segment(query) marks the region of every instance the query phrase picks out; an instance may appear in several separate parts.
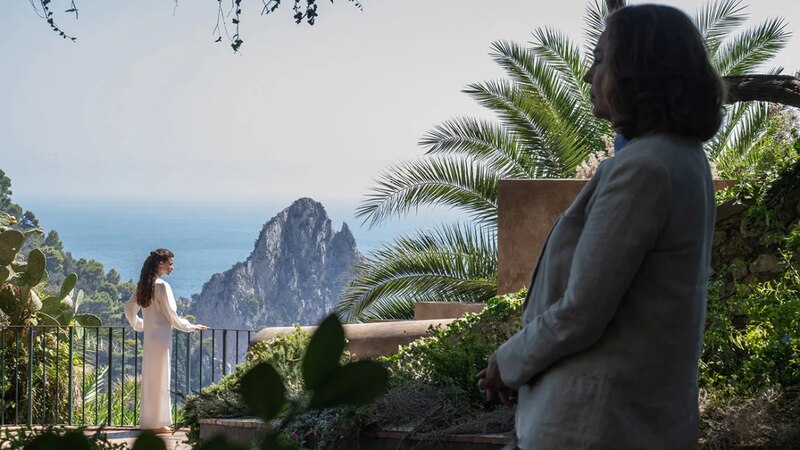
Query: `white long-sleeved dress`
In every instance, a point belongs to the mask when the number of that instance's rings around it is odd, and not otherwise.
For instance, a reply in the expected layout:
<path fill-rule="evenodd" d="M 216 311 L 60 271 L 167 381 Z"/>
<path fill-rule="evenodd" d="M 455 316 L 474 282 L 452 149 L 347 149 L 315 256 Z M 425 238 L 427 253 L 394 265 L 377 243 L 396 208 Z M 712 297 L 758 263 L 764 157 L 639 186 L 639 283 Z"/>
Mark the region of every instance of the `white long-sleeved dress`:
<path fill-rule="evenodd" d="M 170 426 L 171 422 L 171 398 L 170 394 L 171 376 L 170 368 L 172 335 L 172 327 L 185 332 L 195 331 L 195 326 L 177 315 L 176 304 L 171 288 L 167 282 L 157 278 L 151 305 L 145 308 L 138 306 L 135 291 L 125 308 L 125 316 L 135 331 L 144 332 L 143 356 L 141 378 L 140 427 L 144 429 L 153 429 Z M 139 308 L 143 310 L 143 319 L 138 316 Z"/>

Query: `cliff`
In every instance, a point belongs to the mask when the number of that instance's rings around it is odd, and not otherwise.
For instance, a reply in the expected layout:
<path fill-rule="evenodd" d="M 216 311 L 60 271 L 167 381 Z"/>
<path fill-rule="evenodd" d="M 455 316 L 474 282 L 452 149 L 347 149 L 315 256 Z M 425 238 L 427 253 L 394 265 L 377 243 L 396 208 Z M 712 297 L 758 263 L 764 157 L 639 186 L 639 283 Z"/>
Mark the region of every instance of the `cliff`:
<path fill-rule="evenodd" d="M 226 272 L 213 275 L 204 285 L 201 293 L 193 296 L 192 312 L 200 323 L 215 327 L 257 329 L 269 326 L 286 326 L 296 323 L 303 325 L 316 324 L 331 311 L 350 279 L 352 266 L 360 257 L 354 238 L 346 223 L 338 233 L 332 229 L 331 222 L 323 206 L 310 198 L 301 198 L 267 222 L 259 234 L 252 252 L 245 261 L 236 264 Z"/>

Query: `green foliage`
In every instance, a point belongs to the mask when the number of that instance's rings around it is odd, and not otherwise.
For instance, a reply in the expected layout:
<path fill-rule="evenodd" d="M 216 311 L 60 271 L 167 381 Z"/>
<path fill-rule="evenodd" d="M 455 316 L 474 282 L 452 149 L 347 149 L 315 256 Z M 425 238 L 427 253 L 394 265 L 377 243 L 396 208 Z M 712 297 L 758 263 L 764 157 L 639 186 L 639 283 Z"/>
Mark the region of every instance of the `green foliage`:
<path fill-rule="evenodd" d="M 85 314 L 77 315 L 77 305 L 68 296 L 75 286 L 77 279 L 73 273 L 64 279 L 59 294 L 41 300 L 34 289 L 48 279 L 45 254 L 37 249 L 31 250 L 26 261 L 19 260 L 18 253 L 27 236 L 42 232 L 38 228 L 24 232 L 9 228 L 15 221 L 5 213 L 0 213 L 0 268 L 0 311 L 10 324 L 19 325 L 55 325 L 65 326 L 75 323 L 82 325 L 99 325 L 99 318 Z"/>
<path fill-rule="evenodd" d="M 17 254 L 33 254 L 41 262 L 39 252 L 44 255 L 45 269 L 42 273 L 43 279 L 33 289 L 37 297 L 57 296 L 64 297 L 68 294 L 58 294 L 65 279 L 73 273 L 77 274 L 79 281 L 76 290 L 84 292 L 85 299 L 84 313 L 92 314 L 98 318 L 81 317 L 87 320 L 86 325 L 99 322 L 113 325 L 121 322 L 124 305 L 136 287 L 132 282 L 121 282 L 119 273 L 112 268 L 106 275 L 102 263 L 94 260 L 74 259 L 69 252 L 64 252 L 63 244 L 57 232 L 52 229 L 45 237 L 33 212 L 24 210 L 18 205 L 11 202 L 11 180 L 0 169 L 0 234 L 5 234 L 0 240 L 0 267 L 10 264 L 2 261 L 16 259 L 15 263 L 22 272 L 25 263 L 17 258 Z M 63 320 L 49 320 L 56 317 L 44 317 L 44 324 L 67 323 Z M 5 273 L 0 269 L 0 278 L 6 279 Z M 23 241 L 19 243 L 19 232 L 23 237 Z M 62 315 L 65 319 L 69 314 L 65 311 Z M 19 323 L 20 318 L 15 318 L 13 323 Z"/>
<path fill-rule="evenodd" d="M 519 329 L 519 313 L 525 294 L 524 290 L 517 293 L 494 298 L 488 301 L 487 308 L 477 314 L 468 314 L 443 328 L 432 330 L 431 336 L 419 339 L 401 348 L 399 352 L 384 359 L 388 366 L 392 375 L 392 383 L 396 385 L 415 380 L 420 380 L 442 386 L 454 386 L 467 395 L 473 402 L 482 404 L 484 400 L 483 394 L 479 391 L 474 377 L 477 372 L 486 367 L 489 356 Z"/>
<path fill-rule="evenodd" d="M 767 171 L 763 180 L 750 175 L 720 197 L 730 202 L 745 205 L 746 209 L 731 225 L 739 234 L 730 242 L 718 243 L 715 252 L 719 255 L 734 253 L 736 257 L 729 265 L 722 259 L 716 266 L 709 285 L 707 321 L 700 367 L 702 425 L 705 448 L 793 448 L 800 436 L 797 425 L 800 421 L 800 277 L 798 273 L 800 249 L 797 202 L 800 195 L 800 162 L 796 153 L 787 158 L 777 158 L 776 166 Z M 731 276 L 736 273 L 748 273 L 755 257 L 763 254 L 778 255 L 778 273 L 771 272 L 767 275 Z M 774 149 L 778 155 L 784 150 Z M 734 234 L 728 229 L 727 236 Z"/>
<path fill-rule="evenodd" d="M 410 319 L 413 315 L 413 303 L 421 301 L 448 301 L 481 302 L 496 295 L 497 250 L 495 237 L 477 227 L 453 226 L 397 238 L 394 242 L 373 252 L 355 265 L 355 271 L 359 274 L 351 283 L 337 305 L 336 310 L 340 318 L 349 322 L 367 321 L 371 319 Z"/>
<path fill-rule="evenodd" d="M 299 325 L 295 325 L 295 331 L 290 334 L 280 334 L 268 341 L 261 341 L 248 348 L 247 357 L 248 364 L 253 365 L 263 362 L 267 362 L 277 370 L 283 380 L 289 396 L 296 399 L 301 398 L 306 391 L 302 372 L 302 363 L 306 350 L 310 342 L 310 335 L 302 330 Z M 349 354 L 344 354 L 342 363 L 349 361 Z"/>
<path fill-rule="evenodd" d="M 708 300 L 709 307 L 708 318 L 709 326 L 705 333 L 704 348 L 701 366 L 701 381 L 704 386 L 728 389 L 740 395 L 755 395 L 765 390 L 776 386 L 787 388 L 800 386 L 800 276 L 797 271 L 798 264 L 797 253 L 786 253 L 784 263 L 788 268 L 779 280 L 737 286 L 736 295 L 729 299 L 721 300 L 719 294 L 721 286 L 719 281 L 711 282 Z M 787 244 L 800 241 L 800 229 L 795 228 L 787 238 Z"/>
<path fill-rule="evenodd" d="M 724 151 L 716 155 L 714 162 L 718 178 L 739 180 L 739 184 L 755 184 L 759 187 L 768 186 L 778 177 L 778 170 L 789 165 L 797 159 L 800 140 L 800 115 L 796 109 L 788 107 L 779 107 L 775 105 L 759 104 L 759 114 L 763 115 L 764 124 L 757 138 L 750 139 L 746 145 L 731 145 Z M 737 195 L 737 190 L 729 190 L 719 192 L 727 200 Z"/>
<path fill-rule="evenodd" d="M 314 333 L 315 337 L 308 345 L 302 364 L 303 381 L 308 389 L 316 390 L 328 380 L 339 367 L 339 360 L 344 350 L 345 344 L 344 329 L 340 326 L 334 326 L 339 323 L 337 318 L 333 315 L 325 320 Z"/>
<path fill-rule="evenodd" d="M 242 400 L 239 394 L 241 380 L 250 369 L 261 363 L 268 363 L 278 373 L 286 390 L 286 396 L 297 403 L 308 403 L 309 393 L 303 380 L 302 363 L 311 340 L 311 336 L 301 329 L 299 325 L 295 325 L 294 331 L 289 334 L 279 334 L 272 339 L 254 344 L 248 349 L 246 363 L 238 366 L 232 373 L 227 375 L 214 384 L 203 389 L 198 395 L 188 397 L 183 408 L 184 416 L 182 425 L 190 427 L 189 438 L 196 441 L 199 436 L 198 422 L 202 418 L 227 417 L 241 417 L 247 414 L 247 406 Z M 345 364 L 350 361 L 349 352 L 344 351 L 338 363 Z"/>
<path fill-rule="evenodd" d="M 241 379 L 241 389 L 248 394 L 242 396 L 249 410 L 266 422 L 268 422 L 278 416 L 286 402 L 286 389 L 277 371 L 269 363 L 259 363 L 248 371 Z"/>
<path fill-rule="evenodd" d="M 3 449 L 48 450 L 124 450 L 128 447 L 124 444 L 114 444 L 109 441 L 104 431 L 101 429 L 86 437 L 85 428 L 81 427 L 77 429 L 68 429 L 56 427 L 50 427 L 43 429 L 36 429 L 28 427 L 14 429 L 4 428 L 2 432 Z M 158 447 L 146 447 L 149 449 Z"/>
<path fill-rule="evenodd" d="M 312 393 L 307 409 L 316 410 L 347 405 L 356 405 L 369 403 L 384 392 L 388 386 L 388 372 L 384 367 L 374 361 L 364 360 L 341 365 L 345 343 L 343 327 L 335 315 L 331 315 L 322 322 L 312 337 L 302 362 L 304 381 Z M 246 376 L 242 383 L 242 396 L 256 396 L 273 403 L 267 408 L 260 408 L 262 419 L 268 422 L 277 417 L 283 403 L 291 400 L 284 397 L 285 388 L 282 383 L 260 383 L 258 377 Z M 269 442 L 274 439 L 274 448 L 283 448 L 278 443 L 278 436 L 281 430 L 280 425 L 266 435 L 265 442 Z M 268 363 L 260 363 L 251 371 L 261 371 L 273 378 L 277 374 Z M 283 421 L 283 426 L 299 413 L 298 403 L 293 404 Z"/>
<path fill-rule="evenodd" d="M 215 392 L 218 398 L 238 390 L 249 414 L 257 416 L 271 426 L 266 433 L 260 445 L 261 449 L 286 449 L 297 448 L 297 441 L 284 437 L 283 428 L 304 411 L 320 410 L 348 405 L 368 404 L 384 392 L 388 385 L 388 371 L 375 361 L 341 362 L 349 359 L 344 351 L 345 341 L 343 327 L 334 314 L 322 322 L 308 342 L 302 360 L 292 360 L 291 364 L 302 367 L 303 380 L 309 388 L 310 399 L 306 402 L 290 395 L 279 370 L 267 361 L 256 362 L 255 358 L 270 355 L 273 359 L 281 355 L 278 345 L 259 349 L 256 354 L 248 354 L 248 363 L 239 367 L 231 376 L 223 378 L 219 384 L 205 389 L 201 395 Z M 197 403 L 187 402 L 185 417 L 193 421 L 197 419 Z M 223 441 L 210 441 L 199 448 L 233 448 Z M 281 344 L 305 342 L 299 335 L 303 332 L 298 329 L 294 332 L 295 338 L 283 338 Z"/>
<path fill-rule="evenodd" d="M 151 432 L 145 431 L 137 438 L 133 446 L 132 450 L 167 450 L 165 442 L 161 439 Z"/>
<path fill-rule="evenodd" d="M 239 394 L 239 384 L 241 379 L 254 364 L 246 363 L 237 366 L 233 372 L 223 377 L 217 383 L 203 389 L 196 395 L 187 397 L 182 408 L 182 419 L 176 422 L 181 426 L 186 426 L 190 429 L 187 435 L 191 442 L 197 442 L 199 438 L 199 420 L 203 418 L 230 417 L 241 417 L 247 415 L 247 408 Z"/>
<path fill-rule="evenodd" d="M 435 231 L 449 238 L 431 245 L 427 240 L 433 233 L 425 231 L 414 237 L 403 237 L 368 256 L 369 264 L 360 266 L 338 309 L 341 318 L 354 322 L 378 318 L 409 318 L 413 302 L 430 297 L 435 291 L 453 293 L 440 300 L 483 301 L 495 294 L 484 287 L 494 283 L 498 266 L 491 250 L 496 247 L 497 187 L 500 179 L 572 178 L 582 161 L 605 150 L 614 133 L 607 122 L 593 116 L 588 85 L 582 80 L 590 64 L 589 56 L 604 25 L 607 12 L 603 1 L 594 1 L 586 10 L 586 57 L 565 34 L 546 28 L 535 29 L 530 47 L 502 40 L 492 44 L 491 57 L 505 71 L 506 78 L 468 85 L 464 92 L 497 116 L 497 121 L 469 118 L 454 118 L 430 130 L 419 142 L 428 152 L 420 159 L 393 164 L 379 176 L 375 185 L 356 213 L 372 226 L 426 207 L 445 207 L 465 213 L 473 224 L 452 229 L 445 227 Z M 782 19 L 769 19 L 754 27 L 736 32 L 747 17 L 739 0 L 712 1 L 701 9 L 695 21 L 709 46 L 711 62 L 723 75 L 743 74 L 768 61 L 785 45 L 789 35 Z M 734 175 L 748 167 L 758 171 L 774 156 L 769 146 L 770 135 L 778 130 L 768 127 L 775 112 L 764 102 L 739 102 L 729 108 L 719 133 L 705 145 L 706 152 L 724 173 Z M 484 248 L 471 251 L 458 244 L 469 240 L 476 234 Z M 457 284 L 472 285 L 475 289 L 452 290 Z"/>

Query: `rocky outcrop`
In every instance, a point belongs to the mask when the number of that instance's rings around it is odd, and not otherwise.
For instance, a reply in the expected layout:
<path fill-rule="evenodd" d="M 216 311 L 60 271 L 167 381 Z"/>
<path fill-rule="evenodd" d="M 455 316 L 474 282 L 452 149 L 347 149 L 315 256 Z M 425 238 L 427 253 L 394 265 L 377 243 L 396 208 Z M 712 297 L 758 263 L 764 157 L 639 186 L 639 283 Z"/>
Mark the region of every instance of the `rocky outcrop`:
<path fill-rule="evenodd" d="M 193 296 L 192 311 L 198 322 L 214 327 L 257 329 L 270 326 L 309 325 L 316 324 L 332 310 L 351 277 L 351 269 L 360 257 L 354 238 L 346 223 L 338 233 L 332 229 L 331 222 L 323 206 L 310 198 L 301 198 L 266 223 L 257 238 L 254 249 L 245 261 L 236 264 L 226 272 L 214 275 L 204 285 L 201 293 Z"/>

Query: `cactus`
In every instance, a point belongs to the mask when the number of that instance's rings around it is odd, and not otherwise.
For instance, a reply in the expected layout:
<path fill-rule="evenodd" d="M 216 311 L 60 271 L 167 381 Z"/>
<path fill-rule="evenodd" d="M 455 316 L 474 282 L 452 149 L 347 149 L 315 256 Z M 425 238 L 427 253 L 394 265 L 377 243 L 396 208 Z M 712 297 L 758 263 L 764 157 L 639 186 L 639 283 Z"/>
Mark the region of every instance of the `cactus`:
<path fill-rule="evenodd" d="M 74 274 L 67 275 L 58 294 L 41 300 L 33 288 L 47 281 L 46 263 L 45 256 L 40 250 L 35 249 L 30 252 L 26 261 L 18 260 L 18 253 L 27 236 L 36 233 L 41 234 L 42 230 L 38 228 L 21 232 L 10 227 L 17 222 L 13 216 L 0 212 L 0 310 L 10 323 L 20 325 L 44 325 L 67 326 L 77 323 L 82 326 L 98 326 L 102 323 L 97 316 L 90 314 L 78 314 L 78 306 L 83 297 L 83 292 L 79 291 L 74 302 L 72 296 L 78 277 Z"/>

